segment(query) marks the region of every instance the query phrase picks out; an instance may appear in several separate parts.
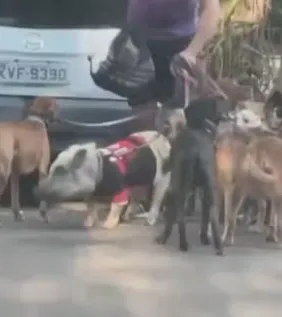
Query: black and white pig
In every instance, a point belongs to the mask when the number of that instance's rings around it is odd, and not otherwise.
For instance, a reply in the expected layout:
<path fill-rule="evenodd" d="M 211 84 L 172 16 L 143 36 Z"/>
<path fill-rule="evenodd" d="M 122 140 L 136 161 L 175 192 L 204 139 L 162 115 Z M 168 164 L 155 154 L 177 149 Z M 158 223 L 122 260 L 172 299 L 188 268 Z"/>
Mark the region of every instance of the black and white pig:
<path fill-rule="evenodd" d="M 75 198 L 84 200 L 87 205 L 87 216 L 85 220 L 85 226 L 92 227 L 97 219 L 97 212 L 95 206 L 95 201 L 107 197 L 111 199 L 111 205 L 109 213 L 102 227 L 109 229 L 118 225 L 122 212 L 129 203 L 130 189 L 136 186 L 152 186 L 152 194 L 151 203 L 147 217 L 147 223 L 152 226 L 157 222 L 162 202 L 169 185 L 170 177 L 170 172 L 163 173 L 163 163 L 169 157 L 171 148 L 169 140 L 161 134 L 155 131 L 143 131 L 134 133 L 123 139 L 105 148 L 99 148 L 95 142 L 72 145 L 60 153 L 52 164 L 50 168 L 48 176 L 40 182 L 36 190 L 36 195 L 40 198 L 45 200 L 48 204 L 52 204 L 70 200 Z M 48 217 L 46 212 L 40 214 L 47 223 Z"/>

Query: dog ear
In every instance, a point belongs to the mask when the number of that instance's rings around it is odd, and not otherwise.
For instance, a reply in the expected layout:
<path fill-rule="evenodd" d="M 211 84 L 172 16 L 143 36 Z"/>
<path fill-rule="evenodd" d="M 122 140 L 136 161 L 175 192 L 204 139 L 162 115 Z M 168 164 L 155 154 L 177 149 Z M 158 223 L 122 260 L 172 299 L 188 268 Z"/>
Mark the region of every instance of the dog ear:
<path fill-rule="evenodd" d="M 76 170 L 81 167 L 85 160 L 86 159 L 87 151 L 86 149 L 82 149 L 78 151 L 77 151 L 72 160 L 70 164 L 70 168 L 72 171 Z"/>
<path fill-rule="evenodd" d="M 56 101 L 52 98 L 49 98 L 48 103 L 47 101 L 46 108 L 47 108 L 46 111 L 48 114 L 47 116 L 50 121 L 51 119 L 51 121 L 57 118 L 59 114 L 58 115 L 58 110 Z"/>
<path fill-rule="evenodd" d="M 47 110 L 55 110 L 56 108 L 56 102 L 55 100 L 51 98 L 47 98 L 46 101 L 46 106 Z"/>

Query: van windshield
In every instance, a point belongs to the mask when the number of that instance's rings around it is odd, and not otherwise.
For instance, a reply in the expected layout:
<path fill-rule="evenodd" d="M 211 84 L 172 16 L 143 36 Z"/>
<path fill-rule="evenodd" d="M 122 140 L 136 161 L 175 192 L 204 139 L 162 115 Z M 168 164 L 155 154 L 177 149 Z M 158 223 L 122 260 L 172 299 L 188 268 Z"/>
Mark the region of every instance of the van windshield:
<path fill-rule="evenodd" d="M 23 0 L 0 0 L 0 26 L 8 26 L 34 28 L 89 28 L 112 27 L 118 27 L 122 25 L 125 19 L 127 2 L 129 0 Z"/>

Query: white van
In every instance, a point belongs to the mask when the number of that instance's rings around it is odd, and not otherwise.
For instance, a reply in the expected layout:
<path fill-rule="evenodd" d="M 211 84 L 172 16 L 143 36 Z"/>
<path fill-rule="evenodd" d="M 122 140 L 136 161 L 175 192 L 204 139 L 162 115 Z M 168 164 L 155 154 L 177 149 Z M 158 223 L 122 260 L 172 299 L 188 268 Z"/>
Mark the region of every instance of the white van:
<path fill-rule="evenodd" d="M 105 58 L 109 45 L 123 23 L 125 19 L 127 0 L 0 0 L 0 121 L 19 119 L 21 115 L 21 108 L 24 102 L 35 96 L 46 95 L 56 98 L 62 117 L 83 122 L 100 122 L 125 117 L 131 111 L 126 101 L 111 93 L 98 88 L 93 82 L 90 75 L 90 66 L 87 58 L 89 54 L 93 55 L 94 69 Z M 50 134 L 53 153 L 55 155 L 69 144 L 97 139 L 113 138 L 130 133 L 134 128 L 134 122 L 125 125 L 104 129 L 76 128 L 69 126 L 56 126 L 51 129 Z"/>
<path fill-rule="evenodd" d="M 124 111 L 129 109 L 126 102 L 117 96 L 96 86 L 92 80 L 89 72 L 90 66 L 86 56 L 90 54 L 94 56 L 93 60 L 94 68 L 104 59 L 110 43 L 118 31 L 117 27 L 123 23 L 126 10 L 126 0 L 62 0 L 58 1 L 52 0 L 1 0 L 0 5 L 0 116 L 1 120 L 15 119 L 20 113 L 19 108 L 23 101 L 34 96 L 47 95 L 56 98 L 59 105 L 62 110 L 62 115 L 66 115 L 70 119 L 92 122 L 107 120 L 121 116 Z M 110 113 L 111 108 L 114 112 Z"/>

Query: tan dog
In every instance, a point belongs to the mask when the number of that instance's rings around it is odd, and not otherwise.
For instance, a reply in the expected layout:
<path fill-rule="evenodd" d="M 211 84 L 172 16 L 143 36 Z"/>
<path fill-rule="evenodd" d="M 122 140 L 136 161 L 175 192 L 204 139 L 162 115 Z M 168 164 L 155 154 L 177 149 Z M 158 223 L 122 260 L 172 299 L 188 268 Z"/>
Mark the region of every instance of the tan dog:
<path fill-rule="evenodd" d="M 20 175 L 30 174 L 38 169 L 40 179 L 47 175 L 50 159 L 50 149 L 46 126 L 47 122 L 54 119 L 56 111 L 56 104 L 54 100 L 46 97 L 38 97 L 33 102 L 26 105 L 24 109 L 24 120 L 16 122 L 6 122 L 0 124 L 0 195 L 2 194 L 10 176 L 11 188 L 11 207 L 16 221 L 23 220 L 23 211 L 21 211 L 19 197 L 19 179 Z M 44 214 L 45 202 L 40 202 L 40 211 Z"/>
<path fill-rule="evenodd" d="M 232 222 L 231 216 L 233 212 L 233 207 L 236 202 L 235 197 L 238 180 L 240 176 L 239 170 L 240 170 L 244 156 L 246 152 L 248 144 L 252 137 L 246 133 L 241 133 L 238 131 L 230 131 L 217 140 L 216 157 L 216 166 L 219 198 L 219 201 L 223 201 L 224 219 L 224 231 L 221 239 L 226 243 L 230 232 L 235 230 L 236 223 Z M 235 241 L 227 241 L 231 244 Z"/>
<path fill-rule="evenodd" d="M 224 231 L 222 238 L 224 242 L 234 243 L 234 237 L 236 226 L 237 215 L 244 201 L 248 196 L 257 199 L 259 203 L 260 209 L 258 225 L 264 229 L 265 209 L 264 203 L 266 199 L 270 199 L 274 208 L 270 222 L 270 227 L 274 226 L 274 219 L 281 217 L 278 207 L 281 201 L 282 177 L 282 167 L 280 159 L 282 154 L 282 142 L 279 138 L 271 136 L 264 136 L 263 133 L 255 133 L 246 138 L 237 134 L 226 136 L 219 142 L 216 154 L 217 172 L 219 189 L 219 193 L 223 195 L 225 216 Z M 268 231 L 268 238 L 274 233 Z M 277 236 L 273 238 L 277 241 Z"/>

